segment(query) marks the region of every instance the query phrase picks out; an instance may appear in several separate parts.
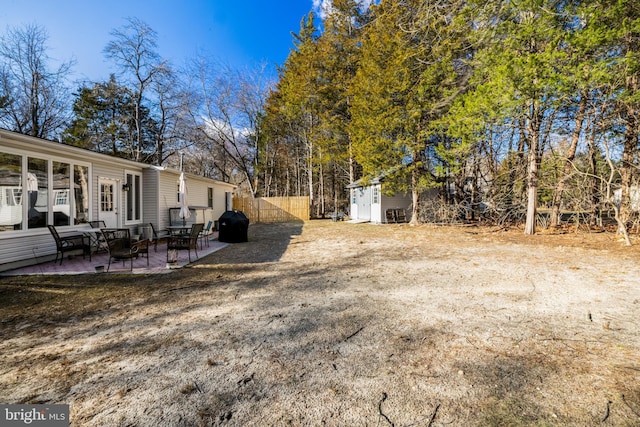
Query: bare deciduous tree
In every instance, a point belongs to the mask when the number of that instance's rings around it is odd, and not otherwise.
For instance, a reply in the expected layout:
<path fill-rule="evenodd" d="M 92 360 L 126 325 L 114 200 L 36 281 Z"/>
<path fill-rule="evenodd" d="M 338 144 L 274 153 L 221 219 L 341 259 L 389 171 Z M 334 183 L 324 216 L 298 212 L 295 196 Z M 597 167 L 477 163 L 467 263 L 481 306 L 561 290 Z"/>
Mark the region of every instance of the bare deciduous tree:
<path fill-rule="evenodd" d="M 151 86 L 151 91 L 154 97 L 155 104 L 152 109 L 156 120 L 156 128 L 154 136 L 154 150 L 152 164 L 163 165 L 168 158 L 177 153 L 180 149 L 188 146 L 192 143 L 189 136 L 190 128 L 190 108 L 193 101 L 189 93 L 183 88 L 179 75 L 165 63 L 159 71 Z"/>
<path fill-rule="evenodd" d="M 61 63 L 57 69 L 50 68 L 46 42 L 49 37 L 43 28 L 35 25 L 27 25 L 23 27 L 10 29 L 0 40 L 0 88 L 0 126 L 25 134 L 43 138 L 52 138 L 58 135 L 69 117 L 69 96 L 66 81 L 74 64 L 73 60 Z"/>
<path fill-rule="evenodd" d="M 190 75 L 194 76 L 198 102 L 191 115 L 197 132 L 196 138 L 199 145 L 209 151 L 220 179 L 229 180 L 236 183 L 252 195 L 257 193 L 256 167 L 258 152 L 259 128 L 259 118 L 264 106 L 267 88 L 267 84 L 262 72 L 239 72 L 226 65 L 217 65 L 202 57 L 195 61 Z"/>
<path fill-rule="evenodd" d="M 157 33 L 146 23 L 136 18 L 130 18 L 127 25 L 120 29 L 113 30 L 110 34 L 113 38 L 104 49 L 105 56 L 114 61 L 121 71 L 121 76 L 134 87 L 134 116 L 136 128 L 136 138 L 133 150 L 134 156 L 133 160 L 141 160 L 144 144 L 144 132 L 142 108 L 145 96 L 159 74 L 168 67 L 157 52 Z"/>

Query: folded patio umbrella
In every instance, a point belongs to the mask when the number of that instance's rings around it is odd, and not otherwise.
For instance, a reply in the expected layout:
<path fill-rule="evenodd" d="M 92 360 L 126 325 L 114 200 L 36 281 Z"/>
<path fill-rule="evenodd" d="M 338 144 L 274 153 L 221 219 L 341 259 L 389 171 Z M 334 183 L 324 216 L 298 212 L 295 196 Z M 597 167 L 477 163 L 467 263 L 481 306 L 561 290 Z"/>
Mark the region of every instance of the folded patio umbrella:
<path fill-rule="evenodd" d="M 179 183 L 179 193 L 180 197 L 179 204 L 180 210 L 179 217 L 183 219 L 184 223 L 191 215 L 191 213 L 188 204 L 188 196 L 187 181 L 186 176 L 183 171 L 180 176 Z"/>

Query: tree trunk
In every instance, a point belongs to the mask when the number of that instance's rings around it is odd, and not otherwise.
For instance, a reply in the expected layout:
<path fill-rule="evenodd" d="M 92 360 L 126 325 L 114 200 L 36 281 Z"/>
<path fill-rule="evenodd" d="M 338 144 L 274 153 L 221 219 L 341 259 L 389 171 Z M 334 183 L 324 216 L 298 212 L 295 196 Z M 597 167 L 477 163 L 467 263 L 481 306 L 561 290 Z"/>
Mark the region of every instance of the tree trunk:
<path fill-rule="evenodd" d="M 412 199 L 412 213 L 410 223 L 412 225 L 417 225 L 419 222 L 418 218 L 419 214 L 419 198 L 418 183 L 419 179 L 418 174 L 419 174 L 418 169 L 414 168 L 411 173 Z"/>
<path fill-rule="evenodd" d="M 618 227 L 618 233 L 622 235 L 624 239 L 627 246 L 631 246 L 631 242 L 627 231 L 627 227 L 626 223 L 621 216 L 621 206 L 617 206 L 613 200 L 612 193 L 612 185 L 616 172 L 615 165 L 611 158 L 609 148 L 605 142 L 604 149 L 605 147 L 606 160 L 609 166 L 610 172 L 609 178 L 606 184 L 606 199 L 611 205 L 614 211 L 615 217 Z"/>
<path fill-rule="evenodd" d="M 349 183 L 353 183 L 355 180 L 355 173 L 353 151 L 351 138 L 349 135 L 348 152 L 349 174 Z"/>
<path fill-rule="evenodd" d="M 319 196 L 320 200 L 318 216 L 324 218 L 325 214 L 325 188 L 324 169 L 322 161 L 323 161 L 322 156 L 322 152 L 320 150 L 319 157 L 319 179 L 318 177 L 319 185 Z"/>
<path fill-rule="evenodd" d="M 519 174 L 523 168 L 524 162 L 525 142 L 526 138 L 523 130 L 521 131 L 518 141 L 518 145 L 515 158 L 509 157 L 509 174 L 508 193 L 505 202 L 506 208 L 509 213 L 511 213 L 513 209 L 514 199 L 516 199 L 516 182 L 520 179 Z M 515 132 L 510 136 L 509 143 L 509 152 L 511 153 L 513 149 L 512 145 L 515 137 Z M 522 194 L 518 194 L 518 200 Z M 521 124 L 521 129 L 524 127 Z"/>
<path fill-rule="evenodd" d="M 621 188 L 622 192 L 620 204 L 620 221 L 627 226 L 631 217 L 631 209 L 630 196 L 635 167 L 634 162 L 634 158 L 637 152 L 638 138 L 638 124 L 636 118 L 636 110 L 630 105 L 627 110 L 626 126 L 624 140 L 624 147 L 622 155 L 622 165 L 620 170 L 621 180 Z"/>
<path fill-rule="evenodd" d="M 539 169 L 540 132 L 541 114 L 535 103 L 530 106 L 531 115 L 529 119 L 529 150 L 527 180 L 527 207 L 525 229 L 525 235 L 532 235 L 536 233 L 537 195 L 538 197 L 539 174 L 538 167 Z"/>
<path fill-rule="evenodd" d="M 576 153 L 579 140 L 584 120 L 587 102 L 587 98 L 583 95 L 581 98 L 578 111 L 575 120 L 575 124 L 570 145 L 567 150 L 565 157 L 565 161 L 563 169 L 563 173 L 557 184 L 552 203 L 552 209 L 550 223 L 551 227 L 556 227 L 560 225 L 560 210 L 562 203 L 562 196 L 567 183 L 571 175 L 572 165 Z"/>
<path fill-rule="evenodd" d="M 589 164 L 591 176 L 591 205 L 590 226 L 601 225 L 600 216 L 600 181 L 597 172 L 597 149 L 595 141 L 595 125 L 592 133 L 591 134 L 588 143 Z"/>
<path fill-rule="evenodd" d="M 527 193 L 527 208 L 525 230 L 525 235 L 532 235 L 536 233 L 536 220 L 537 206 L 538 184 L 538 160 L 537 156 L 538 148 L 538 144 L 537 137 L 532 137 L 528 161 Z"/>
<path fill-rule="evenodd" d="M 313 180 L 313 146 L 312 142 L 308 139 L 308 173 L 307 178 L 308 176 L 308 188 L 311 207 L 314 203 Z"/>

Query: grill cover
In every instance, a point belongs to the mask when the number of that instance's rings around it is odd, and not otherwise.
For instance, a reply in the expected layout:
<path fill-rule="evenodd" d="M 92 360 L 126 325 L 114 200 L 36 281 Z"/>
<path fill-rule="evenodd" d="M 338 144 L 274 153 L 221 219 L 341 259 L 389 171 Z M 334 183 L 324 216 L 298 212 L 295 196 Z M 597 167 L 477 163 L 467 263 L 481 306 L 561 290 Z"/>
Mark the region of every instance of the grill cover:
<path fill-rule="evenodd" d="M 218 221 L 219 232 L 218 239 L 221 242 L 233 243 L 248 242 L 248 234 L 249 218 L 241 211 L 234 210 L 224 212 L 220 217 Z"/>

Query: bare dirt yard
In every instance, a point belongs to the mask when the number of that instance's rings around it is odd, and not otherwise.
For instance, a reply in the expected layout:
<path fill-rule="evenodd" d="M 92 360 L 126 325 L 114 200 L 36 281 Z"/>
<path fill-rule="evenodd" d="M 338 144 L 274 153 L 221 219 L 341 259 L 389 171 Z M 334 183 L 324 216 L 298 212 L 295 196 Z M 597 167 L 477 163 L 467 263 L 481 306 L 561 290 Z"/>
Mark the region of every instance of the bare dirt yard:
<path fill-rule="evenodd" d="M 356 224 L 313 221 L 303 223 L 251 225 L 248 243 L 235 244 L 198 261 L 191 267 L 163 275 L 131 275 L 37 276 L 0 278 L 0 403 L 70 403 L 72 426 L 270 426 L 274 425 L 339 426 L 640 426 L 640 242 L 628 249 L 610 233 L 523 236 L 521 230 Z"/>

